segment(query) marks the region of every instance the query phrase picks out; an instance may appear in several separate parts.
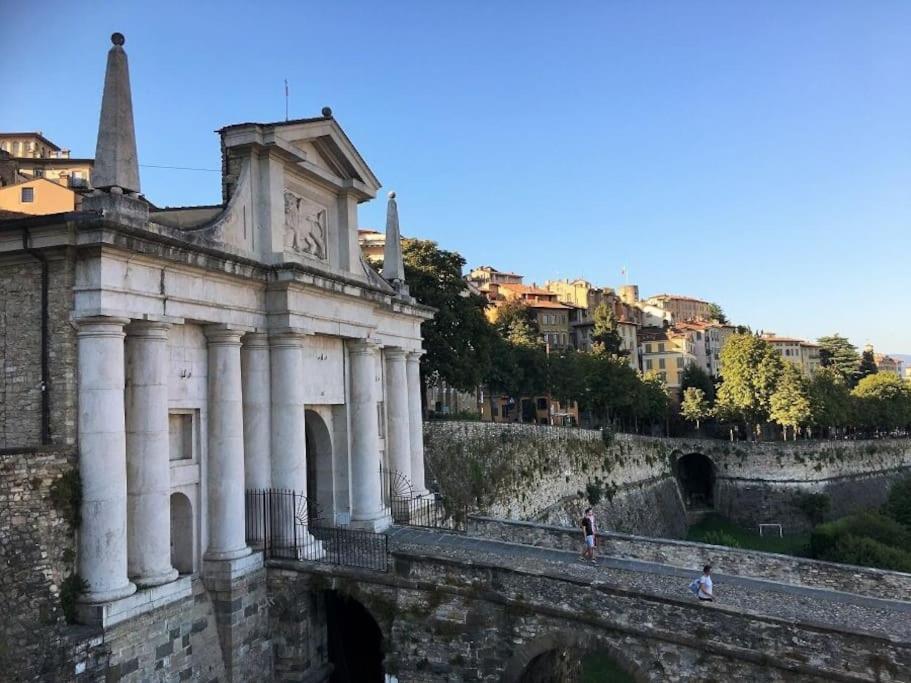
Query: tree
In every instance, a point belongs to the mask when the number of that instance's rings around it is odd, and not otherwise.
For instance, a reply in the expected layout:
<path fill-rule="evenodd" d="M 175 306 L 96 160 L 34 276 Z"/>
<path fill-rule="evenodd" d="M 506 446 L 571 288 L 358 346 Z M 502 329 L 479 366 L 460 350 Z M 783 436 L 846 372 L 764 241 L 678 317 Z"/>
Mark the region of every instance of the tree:
<path fill-rule="evenodd" d="M 680 408 L 680 412 L 684 419 L 690 422 L 695 422 L 697 431 L 700 427 L 700 422 L 711 414 L 711 408 L 705 393 L 702 389 L 695 387 L 689 387 L 684 390 Z"/>
<path fill-rule="evenodd" d="M 829 367 L 840 374 L 849 387 L 854 385 L 855 377 L 860 361 L 856 347 L 850 343 L 848 339 L 836 333 L 828 336 L 820 337 L 817 341 L 820 347 L 820 362 L 823 367 Z"/>
<path fill-rule="evenodd" d="M 666 418 L 670 401 L 665 384 L 657 374 L 652 371 L 642 376 L 636 387 L 631 408 L 635 419 L 645 421 L 651 424 L 662 421 Z"/>
<path fill-rule="evenodd" d="M 775 390 L 783 365 L 780 354 L 766 341 L 756 336 L 735 334 L 730 337 L 723 347 L 720 354 L 722 382 L 717 392 L 716 409 L 723 418 L 742 420 L 750 434 L 756 425 L 768 419 L 771 403 L 771 397 Z"/>
<path fill-rule="evenodd" d="M 874 353 L 872 348 L 868 347 L 862 352 L 859 365 L 855 376 L 857 381 L 859 381 L 865 377 L 874 374 L 879 371 L 875 361 Z"/>
<path fill-rule="evenodd" d="M 684 392 L 689 388 L 697 388 L 703 391 L 706 399 L 710 404 L 715 401 L 716 389 L 711 377 L 701 366 L 691 362 L 685 367 L 681 377 L 681 387 Z"/>
<path fill-rule="evenodd" d="M 808 423 L 812 417 L 811 403 L 805 381 L 796 367 L 790 363 L 785 363 L 778 380 L 775 390 L 770 399 L 770 419 L 782 426 L 785 440 L 787 439 L 787 428 L 791 427 L 795 441 L 798 428 Z"/>
<path fill-rule="evenodd" d="M 911 387 L 898 376 L 892 373 L 876 373 L 863 378 L 851 392 L 855 405 L 857 419 L 861 427 L 871 431 L 876 430 L 890 431 L 908 426 L 911 421 Z"/>
<path fill-rule="evenodd" d="M 724 325 L 728 324 L 728 320 L 722 308 L 719 304 L 712 302 L 714 303 L 709 303 L 709 318 L 720 324 Z"/>
<path fill-rule="evenodd" d="M 617 321 L 613 309 L 607 303 L 602 302 L 595 309 L 593 315 L 594 327 L 592 337 L 595 350 L 615 356 L 628 355 L 622 348 L 622 340 L 617 329 Z"/>
<path fill-rule="evenodd" d="M 845 380 L 840 373 L 830 366 L 817 369 L 810 381 L 808 387 L 813 424 L 823 428 L 834 429 L 847 427 L 851 421 L 851 402 L 850 391 Z"/>
<path fill-rule="evenodd" d="M 496 310 L 496 315 L 494 326 L 501 337 L 516 346 L 532 348 L 542 346 L 541 337 L 535 314 L 523 300 L 515 299 L 503 303 Z"/>
<path fill-rule="evenodd" d="M 419 240 L 403 240 L 403 252 L 405 275 L 412 295 L 420 303 L 437 309 L 434 318 L 421 324 L 426 353 L 421 362 L 423 379 L 442 380 L 454 388 L 465 391 L 473 390 L 481 381 L 490 366 L 490 355 L 494 333 L 484 314 L 487 303 L 485 297 L 471 293 L 461 273 L 466 261 L 458 253 L 442 250 L 433 241 Z"/>

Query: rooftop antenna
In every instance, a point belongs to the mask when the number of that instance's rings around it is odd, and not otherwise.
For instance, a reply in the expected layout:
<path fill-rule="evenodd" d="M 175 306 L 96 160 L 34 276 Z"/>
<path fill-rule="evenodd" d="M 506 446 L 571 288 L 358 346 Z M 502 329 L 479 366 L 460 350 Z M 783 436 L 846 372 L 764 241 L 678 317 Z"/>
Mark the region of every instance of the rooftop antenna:
<path fill-rule="evenodd" d="M 289 90 L 287 78 L 285 78 L 284 81 L 285 106 L 285 120 L 288 121 L 289 119 L 288 103 L 289 99 Z"/>

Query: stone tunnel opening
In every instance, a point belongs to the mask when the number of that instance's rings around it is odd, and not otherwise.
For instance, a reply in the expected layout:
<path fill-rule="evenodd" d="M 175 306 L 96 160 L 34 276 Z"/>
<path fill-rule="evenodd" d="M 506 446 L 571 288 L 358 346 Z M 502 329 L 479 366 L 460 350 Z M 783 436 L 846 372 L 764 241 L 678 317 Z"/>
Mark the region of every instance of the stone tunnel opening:
<path fill-rule="evenodd" d="M 552 683 L 557 680 L 563 683 L 635 683 L 635 679 L 609 652 L 602 650 L 586 652 L 571 647 L 551 649 L 540 654 L 530 661 L 518 679 L 518 683 Z"/>
<path fill-rule="evenodd" d="M 714 504 L 715 469 L 713 462 L 707 457 L 700 453 L 688 453 L 677 460 L 677 475 L 681 493 L 688 509 L 712 508 Z"/>
<path fill-rule="evenodd" d="M 328 638 L 328 658 L 333 668 L 330 679 L 330 683 L 383 683 L 385 679 L 383 667 L 383 636 L 380 627 L 365 607 L 355 599 L 335 591 L 325 591 L 325 597 Z"/>

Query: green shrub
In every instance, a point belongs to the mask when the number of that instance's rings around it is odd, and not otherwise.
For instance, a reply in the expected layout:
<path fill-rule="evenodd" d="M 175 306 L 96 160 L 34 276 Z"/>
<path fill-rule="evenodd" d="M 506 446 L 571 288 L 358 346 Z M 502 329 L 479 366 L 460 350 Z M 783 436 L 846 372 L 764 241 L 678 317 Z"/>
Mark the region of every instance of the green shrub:
<path fill-rule="evenodd" d="M 716 530 L 706 532 L 702 538 L 702 542 L 707 544 L 725 546 L 733 548 L 740 548 L 741 546 L 740 542 L 734 536 L 724 531 Z"/>
<path fill-rule="evenodd" d="M 829 496 L 825 494 L 806 493 L 799 496 L 797 500 L 797 506 L 807 517 L 813 525 L 817 525 L 823 522 L 826 514 L 831 508 L 831 500 Z"/>
<path fill-rule="evenodd" d="M 841 540 L 849 536 L 876 541 L 882 545 L 903 548 L 909 545 L 909 531 L 894 520 L 875 512 L 862 512 L 817 526 L 811 535 L 810 548 L 812 556 L 819 559 L 829 559 L 833 561 L 842 561 L 836 558 L 836 547 Z"/>
<path fill-rule="evenodd" d="M 76 615 L 76 603 L 80 594 L 85 592 L 88 588 L 88 583 L 77 574 L 73 573 L 64 579 L 61 585 L 60 594 L 60 603 L 66 619 L 67 623 L 75 623 Z"/>
<path fill-rule="evenodd" d="M 82 486 L 78 470 L 73 469 L 66 472 L 52 483 L 49 490 L 51 501 L 73 528 L 78 528 L 81 523 Z"/>
<path fill-rule="evenodd" d="M 911 552 L 897 547 L 892 547 L 872 539 L 850 535 L 846 535 L 838 540 L 832 552 L 832 556 L 824 559 L 843 563 L 911 573 Z"/>
<path fill-rule="evenodd" d="M 890 517 L 905 526 L 911 531 L 911 475 L 892 484 L 887 502 L 884 507 L 884 512 Z"/>
<path fill-rule="evenodd" d="M 603 489 L 600 482 L 588 482 L 586 485 L 586 496 L 588 501 L 591 506 L 595 506 L 602 500 L 603 494 Z"/>

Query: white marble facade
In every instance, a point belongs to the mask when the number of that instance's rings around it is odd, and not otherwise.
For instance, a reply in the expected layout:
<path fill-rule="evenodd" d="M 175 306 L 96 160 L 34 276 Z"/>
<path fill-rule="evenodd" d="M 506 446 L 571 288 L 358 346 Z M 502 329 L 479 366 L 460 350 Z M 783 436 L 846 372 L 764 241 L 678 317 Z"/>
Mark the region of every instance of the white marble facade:
<path fill-rule="evenodd" d="M 162 210 L 150 208 L 132 187 L 113 186 L 86 198 L 84 208 L 105 216 L 76 221 L 76 281 L 72 321 L 77 330 L 80 468 L 85 492 L 79 550 L 80 573 L 88 583 L 87 602 L 111 601 L 219 563 L 235 566 L 251 554 L 244 528 L 244 490 L 274 488 L 297 490 L 318 505 L 324 522 L 380 530 L 391 524 L 381 491 L 381 464 L 410 478 L 416 491 L 425 493 L 418 361 L 421 351 L 420 324 L 433 313 L 364 265 L 357 243 L 357 204 L 375 198 L 380 184 L 327 109 L 319 118 L 270 124 L 243 124 L 222 129 L 224 206 Z"/>

